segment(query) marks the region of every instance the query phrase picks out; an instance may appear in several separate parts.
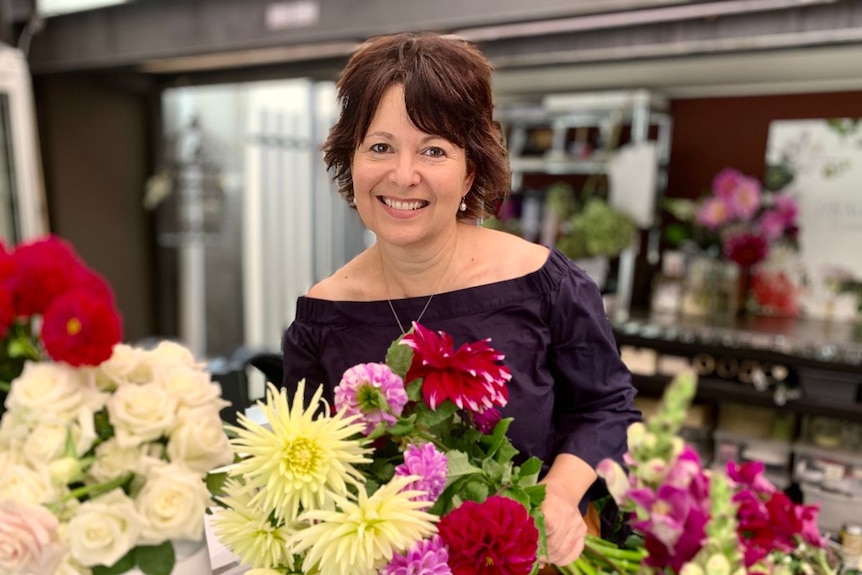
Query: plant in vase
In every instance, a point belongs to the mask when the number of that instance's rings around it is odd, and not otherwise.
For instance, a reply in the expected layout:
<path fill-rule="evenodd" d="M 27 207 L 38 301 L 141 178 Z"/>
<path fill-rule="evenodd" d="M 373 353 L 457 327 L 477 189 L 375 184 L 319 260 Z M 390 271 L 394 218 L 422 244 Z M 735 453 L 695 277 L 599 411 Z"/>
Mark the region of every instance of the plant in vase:
<path fill-rule="evenodd" d="M 737 268 L 738 305 L 744 309 L 751 294 L 752 276 L 758 272 L 757 266 L 767 258 L 771 251 L 778 248 L 797 249 L 798 221 L 798 205 L 796 199 L 783 191 L 765 190 L 759 181 L 733 168 L 725 168 L 714 177 L 709 192 L 698 199 L 666 199 L 663 206 L 677 221 L 665 227 L 665 237 L 670 243 L 679 246 L 694 245 L 698 255 L 714 260 L 732 262 Z M 786 298 L 775 298 L 771 291 L 783 285 L 780 277 L 772 278 L 771 271 L 764 269 L 764 277 L 760 279 L 760 293 L 770 293 L 770 301 L 757 301 L 762 307 L 773 306 L 775 301 L 785 303 Z M 791 313 L 798 307 L 790 302 L 775 311 Z"/>
<path fill-rule="evenodd" d="M 232 462 L 234 456 L 219 416 L 225 405 L 220 388 L 184 346 L 164 340 L 151 350 L 127 345 L 106 339 L 119 340 L 119 318 L 91 315 L 94 309 L 106 313 L 70 278 L 89 277 L 79 260 L 69 259 L 72 249 L 55 237 L 17 248 L 13 259 L 18 279 L 34 293 L 57 294 L 38 318 L 19 313 L 7 341 L 6 366 L 15 366 L 0 424 L 0 573 L 7 575 L 117 575 L 123 573 L 172 574 L 179 560 L 175 548 L 185 543 L 200 547 L 204 540 L 204 515 L 212 500 L 204 479 L 212 468 Z M 113 301 L 108 285 L 100 281 L 95 284 L 104 304 Z M 49 253 L 58 258 L 29 258 L 34 253 Z M 106 333 L 94 333 L 107 325 Z"/>

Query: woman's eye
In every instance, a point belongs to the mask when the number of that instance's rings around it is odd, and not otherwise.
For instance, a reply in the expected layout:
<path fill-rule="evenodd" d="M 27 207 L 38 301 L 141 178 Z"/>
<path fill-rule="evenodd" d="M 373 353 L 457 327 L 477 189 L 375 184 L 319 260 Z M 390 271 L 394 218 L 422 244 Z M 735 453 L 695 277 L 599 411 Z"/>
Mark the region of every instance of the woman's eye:
<path fill-rule="evenodd" d="M 444 150 L 439 147 L 431 147 L 426 150 L 426 154 L 432 157 L 443 157 L 446 155 Z"/>
<path fill-rule="evenodd" d="M 377 153 L 385 153 L 389 148 L 388 144 L 382 143 L 376 143 L 369 147 L 370 151 Z"/>

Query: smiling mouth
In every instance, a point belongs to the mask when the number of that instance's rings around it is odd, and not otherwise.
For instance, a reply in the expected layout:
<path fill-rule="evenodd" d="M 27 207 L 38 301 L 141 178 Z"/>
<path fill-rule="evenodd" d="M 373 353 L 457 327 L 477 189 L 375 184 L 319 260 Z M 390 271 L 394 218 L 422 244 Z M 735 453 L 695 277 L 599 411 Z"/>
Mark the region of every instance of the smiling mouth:
<path fill-rule="evenodd" d="M 378 196 L 379 200 L 385 205 L 393 209 L 403 211 L 412 211 L 420 209 L 428 205 L 429 202 L 425 201 L 406 201 L 396 200 L 382 196 Z"/>

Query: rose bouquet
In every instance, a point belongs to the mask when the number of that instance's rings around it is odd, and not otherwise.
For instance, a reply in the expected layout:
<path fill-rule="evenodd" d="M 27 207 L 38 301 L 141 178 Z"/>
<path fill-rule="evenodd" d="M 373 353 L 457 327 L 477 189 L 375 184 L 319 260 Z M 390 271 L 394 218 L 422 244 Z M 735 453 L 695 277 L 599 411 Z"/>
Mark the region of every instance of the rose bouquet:
<path fill-rule="evenodd" d="M 606 481 L 611 493 L 621 508 L 629 513 L 629 524 L 647 552 L 639 569 L 646 573 L 668 573 L 684 575 L 762 573 L 829 575 L 834 573 L 833 562 L 817 527 L 817 507 L 795 503 L 765 478 L 763 464 L 755 462 L 729 462 L 725 473 L 704 468 L 697 453 L 677 435 L 696 387 L 695 375 L 688 374 L 676 378 L 666 390 L 661 409 L 648 421 L 631 425 L 628 438 L 627 473 L 616 461 L 604 460 L 597 471 Z M 601 560 L 582 558 L 575 562 L 576 572 L 624 572 L 626 568 Z M 624 555 L 632 551 L 613 550 Z"/>
<path fill-rule="evenodd" d="M 543 551 L 543 521 L 539 507 L 544 497 L 544 486 L 537 484 L 541 464 L 535 457 L 515 466 L 516 451 L 505 435 L 511 420 L 501 418 L 497 408 L 506 405 L 510 373 L 488 341 L 471 342 L 455 349 L 451 337 L 414 323 L 413 329 L 390 347 L 385 363 L 360 364 L 348 370 L 334 392 L 334 406 L 326 405 L 320 388 L 309 390 L 303 381 L 292 397 L 269 384 L 261 409 L 267 424 L 261 425 L 241 415 L 233 444 L 240 459 L 226 474 L 213 524 L 217 537 L 257 574 L 400 575 L 409 573 L 471 575 L 479 574 L 524 575 L 537 571 Z"/>
<path fill-rule="evenodd" d="M 6 575 L 114 575 L 137 569 L 147 575 L 170 575 L 176 559 L 172 541 L 203 541 L 205 510 L 212 501 L 204 479 L 210 469 L 231 462 L 234 457 L 220 418 L 220 410 L 228 404 L 220 398 L 220 389 L 186 347 L 167 341 L 150 350 L 120 344 L 121 328 L 109 285 L 83 264 L 69 245 L 58 238 L 49 237 L 0 252 L 0 384 L 5 392 L 5 412 L 0 420 L 0 573 Z"/>
<path fill-rule="evenodd" d="M 115 307 L 113 293 L 109 285 L 95 272 L 84 264 L 71 246 L 56 236 L 48 236 L 8 249 L 0 242 L 0 414 L 2 414 L 2 400 L 9 391 L 12 380 L 22 372 L 25 362 L 50 358 L 74 366 L 99 364 L 111 355 L 113 345 L 122 339 L 121 320 Z"/>

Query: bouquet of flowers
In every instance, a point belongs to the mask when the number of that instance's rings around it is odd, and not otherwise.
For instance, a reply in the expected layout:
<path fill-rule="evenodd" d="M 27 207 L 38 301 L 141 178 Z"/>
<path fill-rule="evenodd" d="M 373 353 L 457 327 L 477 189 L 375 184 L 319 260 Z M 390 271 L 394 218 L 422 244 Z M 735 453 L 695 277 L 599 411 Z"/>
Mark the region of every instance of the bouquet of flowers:
<path fill-rule="evenodd" d="M 542 463 L 534 457 L 516 466 L 513 461 L 516 451 L 505 435 L 511 419 L 501 419 L 499 409 L 508 399 L 507 383 L 511 375 L 487 340 L 465 344 L 455 349 L 451 337 L 414 323 L 412 330 L 389 348 L 385 363 L 360 364 L 347 371 L 336 388 L 332 408 L 321 399 L 322 388 L 308 390 L 302 381 L 292 398 L 270 384 L 261 407 L 267 425 L 259 425 L 241 414 L 233 445 L 241 460 L 228 471 L 218 500 L 223 506 L 213 519 L 215 533 L 256 575 L 315 574 L 325 575 L 478 574 L 526 575 L 536 571 L 543 552 L 543 521 L 539 507 L 544 497 L 544 486 L 536 484 Z"/>
<path fill-rule="evenodd" d="M 647 573 L 670 573 L 687 575 L 755 573 L 807 574 L 831 575 L 835 573 L 825 542 L 817 528 L 817 506 L 797 504 L 763 477 L 764 465 L 758 462 L 728 463 L 726 473 L 704 469 L 698 454 L 679 437 L 678 433 L 695 390 L 696 378 L 692 373 L 676 377 L 666 390 L 660 410 L 646 422 L 631 424 L 628 436 L 627 473 L 616 461 L 604 460 L 597 471 L 606 481 L 611 493 L 621 508 L 630 513 L 630 526 L 640 538 L 647 552 L 640 570 Z M 597 571 L 621 572 L 607 561 L 592 561 Z"/>
<path fill-rule="evenodd" d="M 798 229 L 797 225 L 798 205 L 795 198 L 782 191 L 765 191 L 759 181 L 733 168 L 725 168 L 715 176 L 709 193 L 698 200 L 680 199 L 670 199 L 665 202 L 665 207 L 679 222 L 667 226 L 665 234 L 672 243 L 679 243 L 688 239 L 692 240 L 705 251 L 717 256 L 721 255 L 745 269 L 765 260 L 771 247 L 780 244 L 795 246 Z"/>
<path fill-rule="evenodd" d="M 205 480 L 209 470 L 233 461 L 233 454 L 219 414 L 228 403 L 221 399 L 221 389 L 184 346 L 166 341 L 149 350 L 118 343 L 120 329 L 109 286 L 83 266 L 66 244 L 53 237 L 17 248 L 11 255 L 4 253 L 0 285 L 0 299 L 7 298 L 0 310 L 14 309 L 0 363 L 11 377 L 0 427 L 0 573 L 6 575 L 115 575 L 137 569 L 146 575 L 170 575 L 176 560 L 173 542 L 190 541 L 203 545 L 205 511 L 212 503 Z"/>
<path fill-rule="evenodd" d="M 84 264 L 71 246 L 56 236 L 48 236 L 8 249 L 0 242 L 0 414 L 2 414 L 2 400 L 9 391 L 13 379 L 21 374 L 26 361 L 37 361 L 48 358 L 64 362 L 72 366 L 96 365 L 110 357 L 113 346 L 122 339 L 122 328 L 111 288 L 98 274 Z"/>

